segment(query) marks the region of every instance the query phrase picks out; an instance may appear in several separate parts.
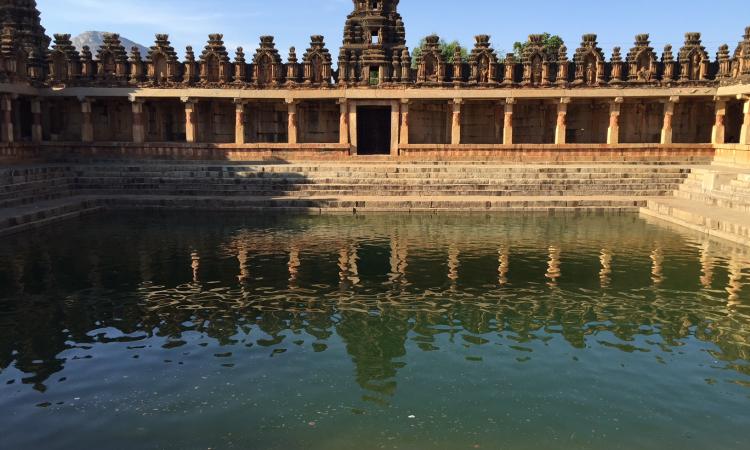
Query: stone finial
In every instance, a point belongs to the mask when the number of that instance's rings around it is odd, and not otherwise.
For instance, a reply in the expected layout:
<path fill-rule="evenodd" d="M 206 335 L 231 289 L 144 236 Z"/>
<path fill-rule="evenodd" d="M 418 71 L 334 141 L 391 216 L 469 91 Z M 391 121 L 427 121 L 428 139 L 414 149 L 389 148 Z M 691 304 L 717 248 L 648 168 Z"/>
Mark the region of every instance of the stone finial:
<path fill-rule="evenodd" d="M 292 46 L 289 50 L 288 59 L 288 63 L 293 64 L 297 64 L 298 60 L 296 52 L 296 47 Z"/>
<path fill-rule="evenodd" d="M 188 46 L 186 47 L 185 58 L 186 62 L 195 62 L 195 54 L 192 46 Z"/>
<path fill-rule="evenodd" d="M 621 49 L 620 47 L 615 47 L 614 46 L 613 51 L 610 62 L 614 63 L 618 63 L 622 62 Z"/>

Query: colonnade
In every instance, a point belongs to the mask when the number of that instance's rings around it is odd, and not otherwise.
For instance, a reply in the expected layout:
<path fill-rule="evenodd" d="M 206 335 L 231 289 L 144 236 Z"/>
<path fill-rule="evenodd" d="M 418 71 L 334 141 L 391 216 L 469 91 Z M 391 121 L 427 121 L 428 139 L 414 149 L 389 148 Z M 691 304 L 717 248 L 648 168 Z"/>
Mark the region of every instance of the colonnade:
<path fill-rule="evenodd" d="M 739 144 L 750 144 L 750 96 L 741 95 L 736 98 L 724 97 L 711 98 L 715 107 L 711 136 L 711 144 L 725 144 L 727 136 L 727 106 L 729 101 L 736 100 L 742 101 L 741 129 L 739 135 Z M 446 100 L 412 99 L 380 101 L 390 106 L 393 118 L 393 142 L 396 147 L 410 144 L 410 127 L 414 126 L 411 116 L 410 106 L 416 102 L 428 102 L 439 103 Z M 516 109 L 520 102 L 534 99 L 505 98 L 493 100 L 496 135 L 502 129 L 502 138 L 495 144 L 508 146 L 519 143 L 514 137 L 514 132 Z M 357 106 L 370 103 L 362 100 L 338 99 L 339 111 L 338 142 L 329 143 L 356 146 L 356 133 L 351 131 L 356 128 Z M 462 139 L 463 113 L 475 99 L 455 98 L 448 101 L 449 144 L 455 146 L 469 144 Z M 596 101 L 609 102 L 609 119 L 607 124 L 606 145 L 616 145 L 622 142 L 621 123 L 622 107 L 630 98 L 616 97 Z M 675 108 L 682 101 L 687 101 L 688 97 L 670 96 L 659 100 L 663 105 L 663 117 L 659 144 L 667 145 L 674 143 Z M 553 99 L 556 109 L 553 143 L 557 145 L 570 144 L 568 136 L 569 109 L 572 102 L 576 100 L 569 97 Z M 145 105 L 149 102 L 157 102 L 162 99 L 130 98 L 132 113 L 132 143 L 144 143 L 146 139 Z M 204 99 L 193 97 L 181 97 L 185 113 L 185 143 L 198 143 L 198 127 L 197 104 L 203 101 L 218 99 Z M 14 130 L 14 100 L 17 96 L 8 94 L 0 96 L 0 105 L 2 124 L 2 142 L 14 142 L 16 134 Z M 298 107 L 301 101 L 316 101 L 316 99 L 306 99 L 286 98 L 285 102 L 287 111 L 287 145 L 300 145 Z M 245 131 L 248 120 L 248 107 L 250 99 L 232 99 L 235 106 L 234 135 L 234 144 L 239 145 L 249 144 Z M 92 104 L 98 100 L 91 97 L 80 97 L 81 131 L 81 142 L 88 143 L 94 142 L 94 121 L 92 117 Z M 42 118 L 42 103 L 44 99 L 40 97 L 30 97 L 31 107 L 31 142 L 43 142 Z"/>

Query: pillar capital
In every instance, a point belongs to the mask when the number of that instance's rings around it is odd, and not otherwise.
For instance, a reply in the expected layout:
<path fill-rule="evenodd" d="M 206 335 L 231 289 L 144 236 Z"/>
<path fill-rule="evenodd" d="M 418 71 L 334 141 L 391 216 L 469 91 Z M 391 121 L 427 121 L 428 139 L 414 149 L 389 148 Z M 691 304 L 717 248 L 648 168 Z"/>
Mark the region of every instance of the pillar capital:
<path fill-rule="evenodd" d="M 193 105 L 197 103 L 198 103 L 198 99 L 197 99 L 193 97 L 182 96 L 184 97 L 180 97 L 180 101 L 185 104 L 188 105 L 188 104 Z"/>
<path fill-rule="evenodd" d="M 401 98 L 403 99 L 400 99 L 401 104 L 406 105 L 408 105 L 410 103 L 410 99 L 406 98 Z"/>
<path fill-rule="evenodd" d="M 285 98 L 284 101 L 287 105 L 294 105 L 299 102 L 297 101 L 299 100 L 292 98 Z"/>
<path fill-rule="evenodd" d="M 668 103 L 674 104 L 680 102 L 680 97 L 678 96 L 671 96 L 665 101 Z"/>
<path fill-rule="evenodd" d="M 454 98 L 452 101 L 453 104 L 456 105 L 461 105 L 463 103 L 463 99 L 461 98 Z"/>
<path fill-rule="evenodd" d="M 517 99 L 513 97 L 508 97 L 510 98 L 506 98 L 504 101 L 506 105 L 512 105 L 516 104 L 517 100 Z"/>
<path fill-rule="evenodd" d="M 571 98 L 569 97 L 564 97 L 559 99 L 559 104 L 564 105 L 566 105 L 570 103 L 571 102 Z"/>
<path fill-rule="evenodd" d="M 235 98 L 234 97 L 233 102 L 235 105 L 245 105 L 249 102 L 248 101 L 247 99 L 239 98 Z"/>

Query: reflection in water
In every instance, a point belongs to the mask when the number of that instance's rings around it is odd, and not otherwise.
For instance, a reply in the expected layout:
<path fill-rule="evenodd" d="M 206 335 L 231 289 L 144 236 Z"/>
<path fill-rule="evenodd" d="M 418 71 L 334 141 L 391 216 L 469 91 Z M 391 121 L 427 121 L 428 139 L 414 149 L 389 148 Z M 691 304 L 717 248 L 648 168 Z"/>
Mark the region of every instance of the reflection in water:
<path fill-rule="evenodd" d="M 546 277 L 549 281 L 549 286 L 557 286 L 557 281 L 561 276 L 560 262 L 561 256 L 561 249 L 555 246 L 549 246 L 549 254 L 548 267 Z"/>
<path fill-rule="evenodd" d="M 652 263 L 651 276 L 652 274 L 652 282 L 655 287 L 659 287 L 664 280 L 663 273 L 663 269 L 664 257 L 663 252 L 661 248 L 657 248 L 652 251 L 650 256 Z"/>
<path fill-rule="evenodd" d="M 509 253 L 507 247 L 501 247 L 499 251 L 499 285 L 502 286 L 508 284 L 508 273 L 510 269 L 510 260 Z"/>
<path fill-rule="evenodd" d="M 449 433 L 451 420 L 486 422 L 484 403 L 510 408 L 525 421 L 520 405 L 542 401 L 538 408 L 566 416 L 554 407 L 556 394 L 567 392 L 560 405 L 582 404 L 596 419 L 617 404 L 636 420 L 639 401 L 667 398 L 663 383 L 701 382 L 683 386 L 695 395 L 694 403 L 680 395 L 685 412 L 709 403 L 742 419 L 750 392 L 750 301 L 741 286 L 747 282 L 748 250 L 663 230 L 631 217 L 459 216 L 278 217 L 156 218 L 123 213 L 0 242 L 0 408 L 5 411 L 71 399 L 55 397 L 68 385 L 86 392 L 97 379 L 118 381 L 106 386 L 107 395 L 127 404 L 134 394 L 144 411 L 158 407 L 145 401 L 146 391 L 180 392 L 165 409 L 189 409 L 191 395 L 203 396 L 203 380 L 222 374 L 221 385 L 200 400 L 230 404 L 246 392 L 259 405 L 259 436 L 280 434 L 270 417 L 290 415 L 299 423 L 319 422 L 300 415 L 316 413 L 330 403 L 371 420 L 373 411 L 420 405 L 433 424 L 431 434 Z M 714 426 L 716 439 L 723 439 L 714 421 L 691 426 Z M 720 383 L 725 394 L 702 390 Z M 374 428 L 390 429 L 385 417 Z M 556 391 L 535 398 L 548 385 Z M 76 376 L 79 371 L 97 373 L 95 377 Z M 449 413 L 453 408 L 462 411 L 460 420 Z M 123 377 L 147 384 L 131 386 Z M 118 417 L 99 412 L 113 424 Z M 464 397 L 472 406 L 461 409 Z M 44 424 L 53 433 L 54 422 Z"/>
<path fill-rule="evenodd" d="M 605 288 L 609 287 L 611 279 L 610 279 L 612 272 L 612 252 L 608 249 L 601 249 L 600 259 L 601 269 L 599 275 L 601 288 Z"/>

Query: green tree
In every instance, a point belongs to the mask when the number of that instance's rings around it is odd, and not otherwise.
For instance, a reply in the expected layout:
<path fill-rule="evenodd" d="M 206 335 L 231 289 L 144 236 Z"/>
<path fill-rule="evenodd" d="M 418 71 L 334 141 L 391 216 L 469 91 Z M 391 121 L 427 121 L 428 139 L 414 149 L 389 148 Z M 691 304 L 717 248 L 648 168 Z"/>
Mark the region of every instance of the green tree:
<path fill-rule="evenodd" d="M 542 34 L 543 36 L 543 44 L 548 48 L 548 53 L 556 57 L 558 49 L 563 45 L 563 41 L 561 37 L 557 35 L 552 35 L 546 32 Z M 528 47 L 528 42 L 520 42 L 518 41 L 514 43 L 513 47 L 516 59 L 520 60 L 522 56 L 524 51 Z"/>
<path fill-rule="evenodd" d="M 456 47 L 461 47 L 461 54 L 463 61 L 467 60 L 468 52 L 465 46 L 461 46 L 457 40 L 450 42 L 440 39 L 439 44 L 442 55 L 449 64 L 454 63 L 454 55 Z M 413 50 L 412 57 L 412 68 L 417 68 L 417 58 L 421 56 L 422 52 L 422 48 L 426 42 L 426 38 L 422 38 L 419 42 L 418 46 Z"/>

